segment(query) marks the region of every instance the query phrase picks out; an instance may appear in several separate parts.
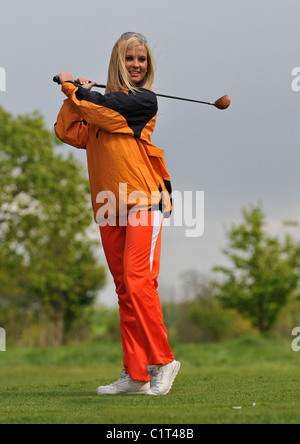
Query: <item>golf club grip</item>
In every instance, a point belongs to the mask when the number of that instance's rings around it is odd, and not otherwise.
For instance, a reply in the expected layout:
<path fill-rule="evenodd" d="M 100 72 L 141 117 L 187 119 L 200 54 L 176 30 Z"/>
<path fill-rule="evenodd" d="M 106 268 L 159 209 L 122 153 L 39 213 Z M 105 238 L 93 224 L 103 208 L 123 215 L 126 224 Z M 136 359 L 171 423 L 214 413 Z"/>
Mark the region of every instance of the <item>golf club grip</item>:
<path fill-rule="evenodd" d="M 53 82 L 60 84 L 60 81 L 58 76 L 54 76 L 53 78 Z M 74 80 L 74 84 L 75 83 L 79 85 L 79 82 L 76 80 Z"/>
<path fill-rule="evenodd" d="M 59 78 L 58 76 L 54 76 L 53 78 L 53 82 L 60 84 Z M 105 90 L 106 86 L 107 85 L 95 85 L 95 87 L 102 88 L 104 88 Z M 79 80 L 74 80 L 74 83 L 79 85 L 81 84 L 77 81 Z"/>

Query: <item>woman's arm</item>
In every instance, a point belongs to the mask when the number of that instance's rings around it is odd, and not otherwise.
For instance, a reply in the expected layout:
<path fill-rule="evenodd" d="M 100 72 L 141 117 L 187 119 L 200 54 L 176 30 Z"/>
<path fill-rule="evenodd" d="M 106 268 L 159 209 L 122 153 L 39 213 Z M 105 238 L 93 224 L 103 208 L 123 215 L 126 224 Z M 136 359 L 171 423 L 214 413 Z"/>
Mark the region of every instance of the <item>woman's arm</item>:
<path fill-rule="evenodd" d="M 69 99 L 66 99 L 58 115 L 56 124 L 54 128 L 57 137 L 63 142 L 77 148 L 86 148 L 88 140 L 89 134 L 89 126 L 86 121 L 84 121 L 82 117 L 77 114 L 74 110 Z"/>
<path fill-rule="evenodd" d="M 131 93 L 117 92 L 103 95 L 97 92 L 90 91 L 85 87 L 78 86 L 71 80 L 66 80 L 62 85 L 62 90 L 68 97 L 74 111 L 90 124 L 112 133 L 124 133 L 139 138 L 143 129 L 146 125 L 157 113 L 157 100 L 156 96 L 153 92 L 141 88 L 136 94 Z"/>

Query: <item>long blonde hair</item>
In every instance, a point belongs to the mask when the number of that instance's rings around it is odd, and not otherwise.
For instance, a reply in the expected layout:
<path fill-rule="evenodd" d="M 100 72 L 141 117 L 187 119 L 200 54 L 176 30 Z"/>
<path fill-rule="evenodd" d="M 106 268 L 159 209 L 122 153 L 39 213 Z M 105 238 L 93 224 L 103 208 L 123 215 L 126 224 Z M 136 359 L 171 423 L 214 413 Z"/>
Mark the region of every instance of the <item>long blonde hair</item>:
<path fill-rule="evenodd" d="M 125 64 L 127 51 L 136 46 L 143 45 L 147 51 L 147 72 L 143 80 L 139 86 L 153 91 L 153 86 L 156 66 L 153 55 L 144 36 L 138 33 L 124 33 L 118 40 L 114 46 L 112 52 L 109 66 L 106 93 L 126 90 L 135 93 L 139 88 L 129 82 L 127 69 Z"/>

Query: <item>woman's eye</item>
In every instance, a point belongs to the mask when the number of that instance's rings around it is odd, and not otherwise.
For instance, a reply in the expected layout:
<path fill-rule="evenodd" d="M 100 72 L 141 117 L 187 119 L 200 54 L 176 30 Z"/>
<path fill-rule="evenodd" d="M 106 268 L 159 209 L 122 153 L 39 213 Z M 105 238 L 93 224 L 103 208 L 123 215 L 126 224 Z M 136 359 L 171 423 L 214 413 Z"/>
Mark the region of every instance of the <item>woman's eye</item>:
<path fill-rule="evenodd" d="M 142 63 L 146 62 L 146 58 L 145 57 L 141 57 L 137 60 L 140 60 L 138 61 Z M 126 56 L 126 61 L 132 61 L 133 59 L 133 57 L 131 56 Z"/>

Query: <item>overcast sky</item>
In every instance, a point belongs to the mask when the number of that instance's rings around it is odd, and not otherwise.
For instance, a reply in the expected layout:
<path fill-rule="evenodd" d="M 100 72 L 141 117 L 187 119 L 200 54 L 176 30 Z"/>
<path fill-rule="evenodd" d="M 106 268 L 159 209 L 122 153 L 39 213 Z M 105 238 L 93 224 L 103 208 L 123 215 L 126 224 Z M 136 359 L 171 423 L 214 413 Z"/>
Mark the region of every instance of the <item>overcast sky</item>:
<path fill-rule="evenodd" d="M 146 35 L 157 61 L 157 72 L 155 84 L 161 93 L 212 101 L 225 94 L 231 95 L 232 105 L 227 111 L 220 111 L 212 107 L 163 99 L 159 99 L 159 116 L 152 142 L 164 150 L 174 189 L 179 192 L 192 191 L 195 198 L 197 191 L 205 191 L 205 228 L 203 236 L 196 238 L 186 238 L 186 228 L 166 227 L 163 234 L 163 246 L 160 281 L 162 289 L 173 287 L 179 289 L 179 274 L 192 268 L 207 275 L 215 264 L 223 264 L 225 260 L 220 250 L 226 245 L 225 227 L 241 220 L 241 208 L 261 201 L 268 218 L 270 232 L 275 234 L 282 233 L 281 220 L 300 219 L 300 174 L 299 126 L 300 94 L 292 90 L 292 70 L 300 65 L 300 24 L 300 0 L 161 0 L 141 1 L 136 0 L 103 2 L 98 0 L 54 0 L 47 2 L 40 0 L 0 0 L 0 66 L 6 70 L 6 92 L 0 92 L 0 105 L 14 114 L 29 113 L 37 109 L 44 115 L 48 128 L 52 128 L 64 97 L 57 86 L 51 81 L 54 74 L 68 70 L 77 77 L 82 75 L 102 83 L 106 82 L 108 65 L 112 47 L 121 34 L 126 31 L 137 31 Z M 101 296 L 101 302 L 116 305 L 116 298 L 111 283 Z M 77 157 L 86 165 L 85 153 L 69 147 L 64 148 L 76 152 Z"/>

